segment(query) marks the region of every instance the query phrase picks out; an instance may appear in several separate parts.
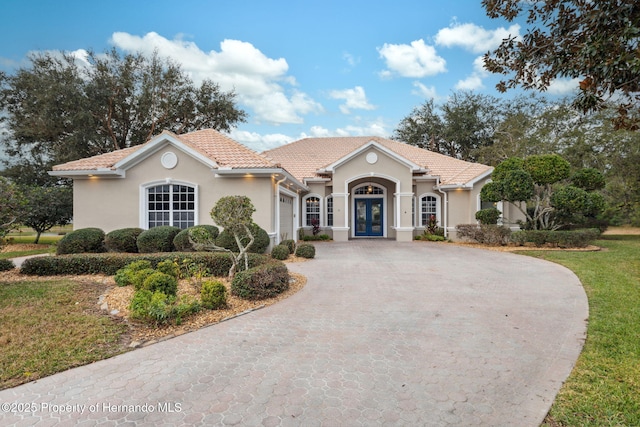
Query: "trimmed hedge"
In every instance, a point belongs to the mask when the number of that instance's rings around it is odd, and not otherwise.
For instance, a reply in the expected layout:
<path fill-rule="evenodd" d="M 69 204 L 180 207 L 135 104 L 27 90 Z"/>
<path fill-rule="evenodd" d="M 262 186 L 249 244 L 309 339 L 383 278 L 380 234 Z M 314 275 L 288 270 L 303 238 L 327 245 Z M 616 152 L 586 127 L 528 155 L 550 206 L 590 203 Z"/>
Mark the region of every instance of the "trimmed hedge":
<path fill-rule="evenodd" d="M 284 246 L 288 247 L 289 253 L 292 254 L 295 252 L 296 244 L 295 240 L 291 239 L 286 239 L 281 242 L 280 245 L 286 245 Z"/>
<path fill-rule="evenodd" d="M 201 302 L 202 306 L 208 309 L 221 309 L 227 307 L 227 290 L 223 283 L 217 280 L 203 282 L 201 289 Z"/>
<path fill-rule="evenodd" d="M 310 259 L 315 257 L 315 248 L 312 244 L 308 243 L 303 243 L 297 246 L 296 250 L 295 255 L 299 257 L 308 258 Z"/>
<path fill-rule="evenodd" d="M 327 234 L 320 234 L 316 235 L 304 235 L 302 238 L 303 241 L 326 241 L 331 240 L 331 237 Z"/>
<path fill-rule="evenodd" d="M 255 267 L 244 271 L 238 272 L 234 277 L 231 287 L 232 294 L 244 299 L 251 300 L 258 300 L 273 297 L 288 289 L 290 279 L 288 270 L 285 264 L 279 261 L 273 261 L 273 262 Z"/>
<path fill-rule="evenodd" d="M 141 253 L 168 252 L 174 251 L 173 241 L 176 235 L 181 232 L 181 228 L 170 226 L 160 226 L 158 227 L 154 227 L 144 231 L 138 236 L 137 243 L 138 251 Z"/>
<path fill-rule="evenodd" d="M 112 252 L 138 253 L 137 240 L 138 237 L 144 230 L 140 228 L 124 228 L 120 229 L 114 230 L 106 234 L 104 241 L 105 246 L 107 251 Z"/>
<path fill-rule="evenodd" d="M 3 271 L 7 271 L 15 268 L 15 266 L 12 260 L 8 259 L 0 259 L 0 272 Z"/>
<path fill-rule="evenodd" d="M 25 260 L 20 270 L 22 274 L 43 276 L 56 275 L 73 275 L 96 274 L 114 275 L 120 269 L 132 262 L 142 260 L 148 260 L 154 269 L 160 261 L 168 260 L 176 260 L 180 266 L 185 259 L 201 264 L 208 268 L 211 275 L 221 277 L 227 276 L 232 264 L 229 253 L 195 252 L 185 253 L 175 252 L 162 254 L 127 254 L 123 253 L 83 254 L 58 256 L 36 257 Z M 248 254 L 249 268 L 271 261 L 270 256 L 255 254 Z M 239 263 L 238 268 L 244 268 L 244 263 Z"/>
<path fill-rule="evenodd" d="M 254 222 L 250 227 L 252 233 L 254 237 L 254 242 L 248 251 L 249 253 L 263 254 L 270 245 L 270 238 L 267 232 L 256 224 Z M 216 245 L 225 248 L 234 252 L 238 252 L 239 250 L 233 234 L 227 230 L 223 230 L 216 240 Z M 240 238 L 243 244 L 247 244 L 249 240 L 248 236 L 244 236 Z"/>
<path fill-rule="evenodd" d="M 105 236 L 104 231 L 98 228 L 85 228 L 75 230 L 67 234 L 57 243 L 57 255 L 69 254 L 90 253 L 100 253 L 105 251 L 104 242 Z"/>
<path fill-rule="evenodd" d="M 601 233 L 599 229 L 584 229 L 580 230 L 561 231 L 539 230 L 522 230 L 511 234 L 511 243 L 522 246 L 528 244 L 538 247 L 547 246 L 565 248 L 580 248 L 585 247 L 598 238 Z"/>
<path fill-rule="evenodd" d="M 476 241 L 477 242 L 483 244 L 495 246 L 504 245 L 508 243 L 511 232 L 509 228 L 497 225 L 487 225 L 483 224 L 479 225 L 475 224 L 460 224 L 456 226 L 456 233 L 458 238 L 464 238 Z"/>
<path fill-rule="evenodd" d="M 289 247 L 285 245 L 281 244 L 276 246 L 272 249 L 271 253 L 271 257 L 278 260 L 286 260 L 289 256 L 290 254 Z"/>
<path fill-rule="evenodd" d="M 215 241 L 219 234 L 219 228 L 215 226 L 211 225 L 199 225 L 197 226 L 191 227 L 181 231 L 174 237 L 173 242 L 176 251 L 187 252 L 194 251 L 192 246 L 189 240 L 188 234 L 190 230 L 195 229 L 202 229 L 207 231 Z"/>

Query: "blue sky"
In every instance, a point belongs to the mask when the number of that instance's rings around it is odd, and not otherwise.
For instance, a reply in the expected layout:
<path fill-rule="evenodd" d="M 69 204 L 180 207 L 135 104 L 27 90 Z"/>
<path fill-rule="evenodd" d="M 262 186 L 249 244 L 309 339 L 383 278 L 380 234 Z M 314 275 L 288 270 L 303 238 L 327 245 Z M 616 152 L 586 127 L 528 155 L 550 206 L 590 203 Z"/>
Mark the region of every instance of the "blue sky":
<path fill-rule="evenodd" d="M 28 52 L 54 50 L 73 52 L 81 61 L 84 50 L 91 49 L 99 53 L 114 46 L 123 52 L 151 52 L 155 49 L 179 62 L 196 82 L 209 77 L 226 90 L 235 89 L 239 106 L 249 114 L 248 120 L 231 133 L 233 138 L 258 151 L 310 136 L 377 135 L 388 137 L 413 108 L 432 98 L 441 103 L 455 90 L 468 90 L 502 97 L 494 88 L 498 78 L 484 71 L 479 58 L 487 51 L 496 47 L 504 36 L 523 34 L 524 23 L 492 20 L 486 16 L 479 0 L 312 1 L 210 0 L 111 0 L 107 1 L 85 0 L 1 0 L 0 9 L 3 23 L 0 27 L 0 69 L 9 72 L 27 64 Z M 561 94 L 571 90 L 575 83 L 559 80 L 550 89 L 551 94 Z"/>

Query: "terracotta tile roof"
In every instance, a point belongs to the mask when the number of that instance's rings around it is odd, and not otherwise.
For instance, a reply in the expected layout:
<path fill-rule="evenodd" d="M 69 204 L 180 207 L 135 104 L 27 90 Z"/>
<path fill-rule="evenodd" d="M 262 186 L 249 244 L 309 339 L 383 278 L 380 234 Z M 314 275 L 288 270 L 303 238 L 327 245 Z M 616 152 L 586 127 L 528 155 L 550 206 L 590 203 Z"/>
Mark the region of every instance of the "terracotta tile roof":
<path fill-rule="evenodd" d="M 364 137 L 355 137 L 306 138 L 262 153 L 273 161 L 278 163 L 300 181 L 309 178 L 319 177 L 317 171 L 326 167 L 373 140 L 385 148 L 430 171 L 430 175 L 439 175 L 442 184 L 463 184 L 468 182 L 491 169 L 489 166 L 457 159 L 400 142 L 378 137 L 362 136 Z"/>
<path fill-rule="evenodd" d="M 214 129 L 205 129 L 181 135 L 176 135 L 166 130 L 163 134 L 170 135 L 204 156 L 216 162 L 220 167 L 240 169 L 247 168 L 271 168 L 276 166 L 266 158 Z M 158 135 L 145 144 L 70 162 L 52 167 L 54 171 L 71 171 L 107 169 L 114 169 L 114 165 L 142 148 L 159 137 Z"/>

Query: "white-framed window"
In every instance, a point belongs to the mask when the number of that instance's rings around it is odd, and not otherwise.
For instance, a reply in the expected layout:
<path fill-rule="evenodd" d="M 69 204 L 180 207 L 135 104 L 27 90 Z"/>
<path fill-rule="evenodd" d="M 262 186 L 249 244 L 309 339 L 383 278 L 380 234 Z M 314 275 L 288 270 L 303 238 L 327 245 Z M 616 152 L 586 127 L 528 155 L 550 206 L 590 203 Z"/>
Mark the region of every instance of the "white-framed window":
<path fill-rule="evenodd" d="M 438 227 L 441 225 L 441 209 L 440 196 L 432 193 L 427 193 L 420 196 L 419 201 L 420 210 L 419 211 L 419 226 L 423 227 L 427 227 L 432 217 L 435 218 L 435 221 Z"/>
<path fill-rule="evenodd" d="M 317 225 L 321 225 L 321 199 L 319 195 L 315 194 L 311 194 L 304 197 L 303 202 L 304 215 L 303 216 L 303 226 L 309 227 L 313 226 L 315 221 L 317 221 Z"/>
<path fill-rule="evenodd" d="M 193 226 L 197 224 L 197 186 L 191 184 L 179 182 L 163 182 L 161 183 L 152 183 L 143 187 L 144 207 L 144 211 L 142 215 L 144 219 L 143 228 L 150 228 L 167 225 L 178 227 L 184 229 Z"/>
<path fill-rule="evenodd" d="M 355 189 L 353 194 L 356 195 L 383 195 L 384 193 L 384 188 L 378 186 L 373 184 L 365 184 L 360 186 Z"/>
<path fill-rule="evenodd" d="M 334 197 L 330 196 L 326 198 L 326 207 L 327 211 L 326 218 L 326 224 L 329 228 L 333 226 L 333 198 Z"/>

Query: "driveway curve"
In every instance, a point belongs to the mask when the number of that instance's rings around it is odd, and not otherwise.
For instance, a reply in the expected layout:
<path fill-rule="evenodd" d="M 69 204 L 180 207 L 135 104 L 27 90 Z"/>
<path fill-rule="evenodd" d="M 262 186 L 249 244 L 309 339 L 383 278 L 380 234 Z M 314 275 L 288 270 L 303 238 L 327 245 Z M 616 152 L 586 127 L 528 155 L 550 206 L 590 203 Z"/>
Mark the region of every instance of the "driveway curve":
<path fill-rule="evenodd" d="M 317 244 L 316 260 L 290 265 L 290 269 L 308 276 L 307 287 L 283 302 L 210 327 L 102 361 L 0 392 L 0 425 L 173 425 L 312 426 L 319 425 L 539 426 L 563 381 L 568 376 L 581 350 L 586 331 L 587 298 L 576 275 L 560 266 L 529 257 L 442 244 L 364 240 Z"/>

